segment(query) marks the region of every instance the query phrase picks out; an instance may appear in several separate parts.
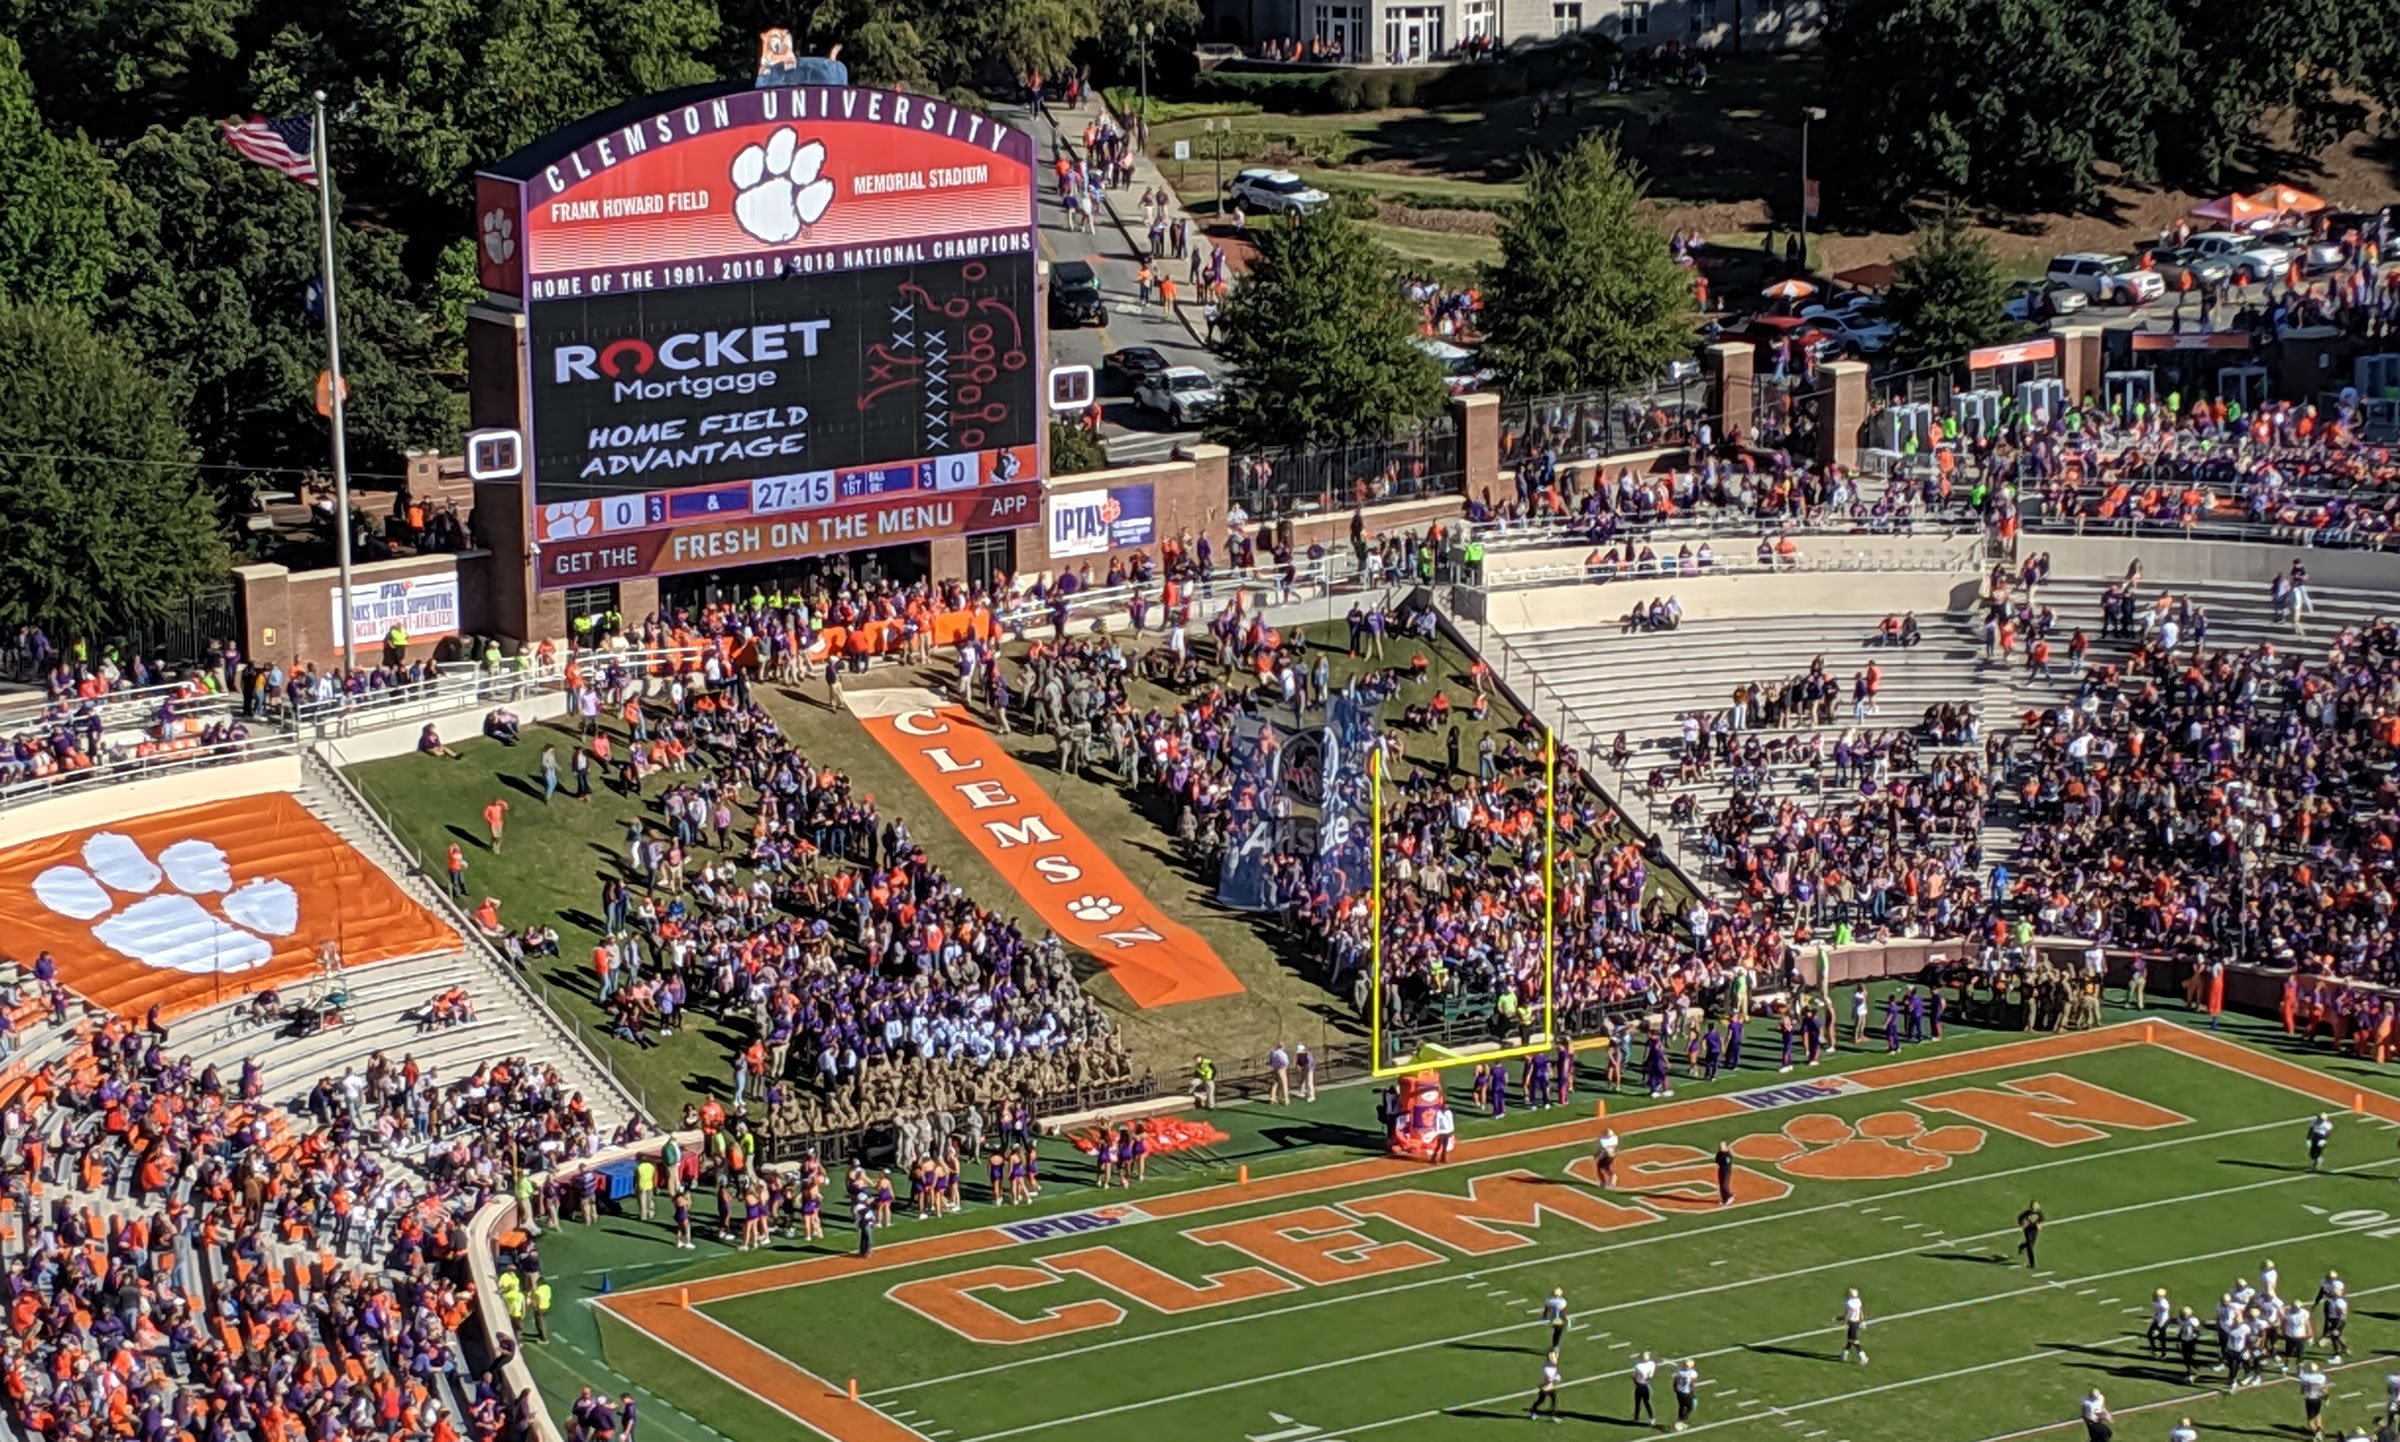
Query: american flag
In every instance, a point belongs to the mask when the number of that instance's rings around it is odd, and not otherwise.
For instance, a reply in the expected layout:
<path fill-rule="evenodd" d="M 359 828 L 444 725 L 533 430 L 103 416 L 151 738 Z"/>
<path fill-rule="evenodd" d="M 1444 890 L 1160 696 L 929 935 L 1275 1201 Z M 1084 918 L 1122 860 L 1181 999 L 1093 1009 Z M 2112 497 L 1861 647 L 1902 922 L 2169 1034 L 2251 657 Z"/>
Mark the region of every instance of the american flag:
<path fill-rule="evenodd" d="M 306 115 L 272 119 L 256 116 L 245 122 L 221 122 L 221 127 L 229 143 L 243 157 L 310 186 L 317 184 L 317 170 L 313 150 L 313 120 Z"/>

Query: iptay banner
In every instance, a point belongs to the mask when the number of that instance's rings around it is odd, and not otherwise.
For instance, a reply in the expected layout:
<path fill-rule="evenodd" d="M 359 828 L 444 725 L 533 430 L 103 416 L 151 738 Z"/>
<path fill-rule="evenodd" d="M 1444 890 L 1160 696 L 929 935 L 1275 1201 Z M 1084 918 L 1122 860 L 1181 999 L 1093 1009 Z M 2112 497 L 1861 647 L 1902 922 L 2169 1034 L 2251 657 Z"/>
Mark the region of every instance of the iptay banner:
<path fill-rule="evenodd" d="M 1137 1006 L 1149 1008 L 1240 994 L 1242 985 L 1201 937 L 1164 916 L 1046 792 L 964 711 L 919 690 L 860 693 L 846 698 L 869 731 L 1052 930 L 1102 963 Z"/>
<path fill-rule="evenodd" d="M 272 793 L 156 814 L 44 838 L 0 852 L 0 914 L 9 920 L 8 946 L 23 962 L 46 950 L 55 958 L 59 982 L 92 1001 L 130 1017 L 156 1005 L 169 1017 L 314 973 L 319 944 L 332 939 L 351 967 L 456 947 L 456 933 L 287 794 Z"/>

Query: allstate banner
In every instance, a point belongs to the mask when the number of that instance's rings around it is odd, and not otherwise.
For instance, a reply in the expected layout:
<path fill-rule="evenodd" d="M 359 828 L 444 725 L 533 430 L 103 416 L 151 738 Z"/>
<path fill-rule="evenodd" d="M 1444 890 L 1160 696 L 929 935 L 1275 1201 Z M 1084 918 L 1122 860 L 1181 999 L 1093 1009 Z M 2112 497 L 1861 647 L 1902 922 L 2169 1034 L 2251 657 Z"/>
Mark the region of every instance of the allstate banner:
<path fill-rule="evenodd" d="M 1103 554 L 1114 549 L 1149 545 L 1156 536 L 1154 487 L 1148 482 L 1134 485 L 1094 488 L 1053 496 L 1050 501 L 1049 554 L 1054 559 Z"/>
<path fill-rule="evenodd" d="M 454 634 L 461 630 L 459 582 L 454 573 L 412 577 L 353 587 L 345 608 L 343 591 L 337 586 L 329 594 L 335 645 L 344 644 L 350 626 L 363 644 L 380 643 L 396 623 L 404 626 L 410 641 L 424 641 Z"/>

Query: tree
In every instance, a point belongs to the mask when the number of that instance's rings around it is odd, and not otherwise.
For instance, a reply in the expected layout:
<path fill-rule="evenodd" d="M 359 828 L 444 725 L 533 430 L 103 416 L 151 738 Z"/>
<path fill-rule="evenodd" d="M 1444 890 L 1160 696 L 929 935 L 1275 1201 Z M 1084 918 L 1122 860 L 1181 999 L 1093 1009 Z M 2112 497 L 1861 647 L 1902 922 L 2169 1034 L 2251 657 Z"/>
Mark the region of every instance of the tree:
<path fill-rule="evenodd" d="M 1046 76 L 1056 74 L 1068 65 L 1077 47 L 1097 34 L 1096 18 L 1091 6 L 1078 0 L 999 0 L 988 8 L 990 52 L 1005 63 L 1015 78 L 1038 72 Z"/>
<path fill-rule="evenodd" d="M 1050 471 L 1053 477 L 1083 473 L 1107 468 L 1108 460 L 1105 447 L 1098 436 L 1080 424 L 1054 419 L 1049 423 Z"/>
<path fill-rule="evenodd" d="M 103 311 L 104 327 L 135 343 L 209 463 L 229 467 L 322 467 L 330 460 L 327 427 L 313 408 L 314 380 L 325 364 L 321 322 L 315 309 L 319 264 L 318 220 L 313 192 L 238 156 L 205 120 L 176 131 L 153 130 L 124 150 L 118 169 L 138 204 L 125 242 L 130 280 Z M 438 376 L 444 349 L 401 264 L 401 237 L 342 224 L 336 228 L 344 365 L 351 389 L 347 418 L 350 465 L 361 474 L 397 473 L 408 450 L 442 444 L 457 435 L 461 408 Z M 211 472 L 228 509 L 247 495 L 240 470 Z"/>
<path fill-rule="evenodd" d="M 1689 355 L 1693 342 L 1691 283 L 1646 215 L 1644 181 L 1623 159 L 1612 136 L 1592 132 L 1556 160 L 1536 157 L 1527 172 L 1524 198 L 1512 209 L 1500 234 L 1501 260 L 1485 277 L 1483 296 L 1488 340 L 1482 353 L 1512 392 L 1532 395 L 1604 389 L 1653 380 L 1672 360 Z"/>
<path fill-rule="evenodd" d="M 1912 249 L 1897 262 L 1886 311 L 1901 330 L 1895 347 L 1898 359 L 1905 365 L 1953 364 L 1975 347 L 2001 339 L 2011 327 L 2005 312 L 2009 285 L 1987 241 L 1953 210 L 1917 235 Z"/>
<path fill-rule="evenodd" d="M 1838 7 L 1825 47 L 1831 68 L 1826 93 L 1836 97 L 1830 167 L 1844 179 L 1841 191 L 1896 210 L 1930 193 L 2023 211 L 2084 207 L 2098 199 L 2104 161 L 2135 181 L 2156 176 L 2158 136 L 2192 101 L 2184 92 L 2183 32 L 2162 0 L 2126 0 L 2100 7 L 2069 0 L 1852 0 Z"/>
<path fill-rule="evenodd" d="M 1107 77 L 1132 79 L 1141 73 L 1145 49 L 1152 92 L 1156 96 L 1166 85 L 1184 83 L 1194 69 L 1189 56 L 1204 21 L 1198 0 L 1100 0 L 1096 14 L 1096 34 L 1083 50 L 1083 57 Z M 1146 46 L 1140 32 L 1146 24 L 1152 31 Z"/>
<path fill-rule="evenodd" d="M 167 616 L 224 576 L 228 558 L 208 499 L 199 484 L 194 452 L 164 396 L 127 349 L 94 333 L 84 319 L 57 307 L 0 304 L 0 613 L 37 622 L 71 635 L 100 635 L 133 622 Z"/>
<path fill-rule="evenodd" d="M 1214 435 L 1239 449 L 1253 450 L 1391 436 L 1431 415 L 1442 403 L 1446 389 L 1437 364 L 1417 343 L 1417 315 L 1404 301 L 1390 257 L 1358 224 L 1328 206 L 1294 222 L 1272 224 L 1258 233 L 1258 257 L 1221 309 L 1218 350 L 1229 364 L 1224 403 L 1210 428 Z"/>
<path fill-rule="evenodd" d="M 51 304 L 89 314 L 118 270 L 120 253 L 114 228 L 126 203 L 107 160 L 86 139 L 57 137 L 45 125 L 17 43 L 0 34 L 0 297 L 14 302 Z"/>

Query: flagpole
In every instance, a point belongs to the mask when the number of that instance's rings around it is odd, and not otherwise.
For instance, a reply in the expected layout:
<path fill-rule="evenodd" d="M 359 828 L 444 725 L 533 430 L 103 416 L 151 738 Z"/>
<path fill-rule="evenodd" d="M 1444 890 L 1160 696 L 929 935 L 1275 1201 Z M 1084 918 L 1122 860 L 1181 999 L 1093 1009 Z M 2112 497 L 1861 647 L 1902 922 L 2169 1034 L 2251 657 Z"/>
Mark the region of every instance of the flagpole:
<path fill-rule="evenodd" d="M 328 401 L 336 491 L 335 529 L 339 588 L 342 668 L 346 674 L 355 669 L 355 614 L 352 585 L 351 511 L 346 455 L 344 380 L 339 345 L 333 217 L 333 184 L 324 90 L 314 93 L 315 111 L 313 133 L 319 202 L 322 255 L 322 303 L 327 357 Z"/>

